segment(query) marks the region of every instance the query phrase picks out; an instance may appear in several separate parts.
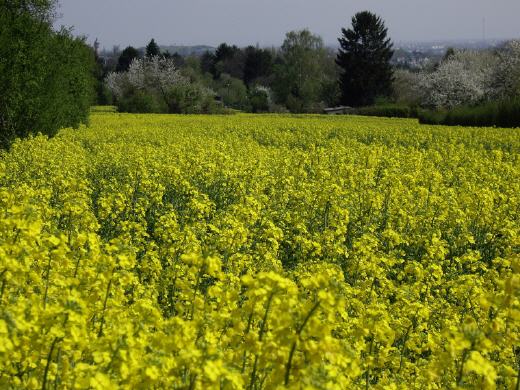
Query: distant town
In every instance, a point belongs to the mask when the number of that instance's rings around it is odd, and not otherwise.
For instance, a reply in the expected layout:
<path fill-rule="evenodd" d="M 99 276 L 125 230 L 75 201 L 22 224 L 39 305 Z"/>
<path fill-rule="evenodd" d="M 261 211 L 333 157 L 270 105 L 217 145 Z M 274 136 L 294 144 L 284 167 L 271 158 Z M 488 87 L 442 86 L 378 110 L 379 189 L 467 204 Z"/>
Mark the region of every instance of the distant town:
<path fill-rule="evenodd" d="M 476 39 L 474 40 L 450 40 L 428 41 L 398 41 L 394 42 L 394 54 L 391 62 L 396 68 L 415 69 L 423 69 L 431 67 L 440 61 L 445 54 L 448 48 L 461 49 L 481 50 L 497 48 L 503 45 L 508 39 Z M 201 56 L 207 52 L 214 53 L 217 48 L 209 45 L 169 45 L 167 46 L 161 46 L 161 50 L 172 54 L 176 53 L 182 57 Z M 115 61 L 121 52 L 121 47 L 116 45 L 111 49 L 103 48 L 98 55 L 107 62 Z M 145 47 L 142 47 L 137 50 L 144 55 Z M 330 48 L 336 50 L 339 46 L 330 44 Z"/>
<path fill-rule="evenodd" d="M 478 40 L 460 40 L 438 41 L 429 41 L 417 42 L 411 41 L 394 43 L 394 55 L 391 62 L 397 67 L 412 69 L 420 69 L 427 68 L 439 62 L 445 54 L 448 48 L 459 49 L 481 50 L 497 48 L 503 45 L 508 40 L 504 39 L 493 39 L 485 40 L 482 39 Z"/>

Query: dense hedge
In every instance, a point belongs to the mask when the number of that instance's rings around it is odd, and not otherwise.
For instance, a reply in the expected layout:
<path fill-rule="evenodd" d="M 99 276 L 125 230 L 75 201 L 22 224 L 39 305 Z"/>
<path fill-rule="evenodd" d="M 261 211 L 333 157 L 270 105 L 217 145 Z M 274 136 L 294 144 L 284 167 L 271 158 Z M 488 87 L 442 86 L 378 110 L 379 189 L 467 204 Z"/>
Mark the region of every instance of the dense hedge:
<path fill-rule="evenodd" d="M 0 147 L 8 147 L 15 138 L 24 138 L 31 134 L 41 133 L 52 136 L 62 127 L 76 127 L 87 120 L 94 90 L 93 75 L 94 57 L 93 52 L 85 43 L 83 39 L 73 37 L 69 31 L 64 29 L 58 32 L 52 30 L 52 16 L 54 2 L 45 0 L 32 0 L 28 1 L 14 0 L 8 1 L 2 0 L 0 11 Z"/>
<path fill-rule="evenodd" d="M 390 117 L 407 118 L 411 118 L 416 117 L 417 113 L 415 108 L 407 105 L 393 104 L 386 104 L 380 105 L 361 107 L 355 110 L 355 114 L 365 116 Z"/>
<path fill-rule="evenodd" d="M 520 127 L 520 98 L 506 100 L 495 102 L 489 102 L 479 106 L 471 107 L 465 106 L 457 107 L 447 111 L 438 111 L 420 110 L 418 116 L 420 123 L 429 124 L 455 125 L 468 126 L 486 126 L 509 127 Z"/>

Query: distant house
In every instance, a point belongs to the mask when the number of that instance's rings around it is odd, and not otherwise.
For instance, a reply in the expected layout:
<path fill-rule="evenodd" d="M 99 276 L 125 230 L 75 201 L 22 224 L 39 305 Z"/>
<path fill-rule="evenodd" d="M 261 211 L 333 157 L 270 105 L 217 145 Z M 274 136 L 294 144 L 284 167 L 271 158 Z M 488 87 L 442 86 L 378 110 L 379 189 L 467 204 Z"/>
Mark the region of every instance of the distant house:
<path fill-rule="evenodd" d="M 323 113 L 330 115 L 335 115 L 352 114 L 354 110 L 352 107 L 346 106 L 339 106 L 337 107 L 325 108 Z"/>

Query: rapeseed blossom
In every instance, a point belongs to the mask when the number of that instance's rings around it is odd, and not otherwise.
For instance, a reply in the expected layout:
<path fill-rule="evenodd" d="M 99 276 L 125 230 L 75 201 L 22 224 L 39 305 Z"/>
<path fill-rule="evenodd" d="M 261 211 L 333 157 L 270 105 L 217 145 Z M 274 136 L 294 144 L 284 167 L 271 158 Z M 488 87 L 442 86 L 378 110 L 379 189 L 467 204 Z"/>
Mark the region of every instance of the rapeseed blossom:
<path fill-rule="evenodd" d="M 15 143 L 10 151 L 0 155 L 0 387 L 18 389 L 81 388 L 104 389 L 148 389 L 152 388 L 229 389 L 313 388 L 322 389 L 512 389 L 518 386 L 520 367 L 520 136 L 516 129 L 426 127 L 409 120 L 347 117 L 252 115 L 220 116 L 129 115 L 93 113 L 90 128 L 64 129 L 51 141 L 41 136 Z"/>

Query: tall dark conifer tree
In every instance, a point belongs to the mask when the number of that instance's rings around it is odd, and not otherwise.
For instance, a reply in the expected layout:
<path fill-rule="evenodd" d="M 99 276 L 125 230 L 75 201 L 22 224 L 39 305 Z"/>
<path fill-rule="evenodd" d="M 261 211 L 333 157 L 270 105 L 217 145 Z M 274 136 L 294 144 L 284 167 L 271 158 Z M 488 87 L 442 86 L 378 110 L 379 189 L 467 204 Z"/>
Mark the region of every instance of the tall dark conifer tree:
<path fill-rule="evenodd" d="M 138 50 L 131 46 L 127 46 L 129 47 L 125 48 L 119 57 L 117 66 L 116 67 L 116 71 L 119 72 L 125 72 L 129 70 L 130 65 L 134 59 L 139 58 L 139 54 Z"/>
<path fill-rule="evenodd" d="M 393 71 L 390 63 L 393 53 L 391 40 L 387 36 L 387 30 L 382 19 L 371 12 L 365 11 L 356 14 L 352 19 L 352 29 L 342 29 L 342 37 L 338 39 L 340 44 L 340 49 L 336 61 L 342 70 L 340 78 L 341 98 L 342 104 L 353 106 L 372 105 L 377 97 L 390 95 L 392 87 Z"/>
<path fill-rule="evenodd" d="M 161 54 L 159 46 L 157 44 L 153 38 L 146 47 L 146 57 L 150 58 L 156 56 L 160 56 Z"/>

